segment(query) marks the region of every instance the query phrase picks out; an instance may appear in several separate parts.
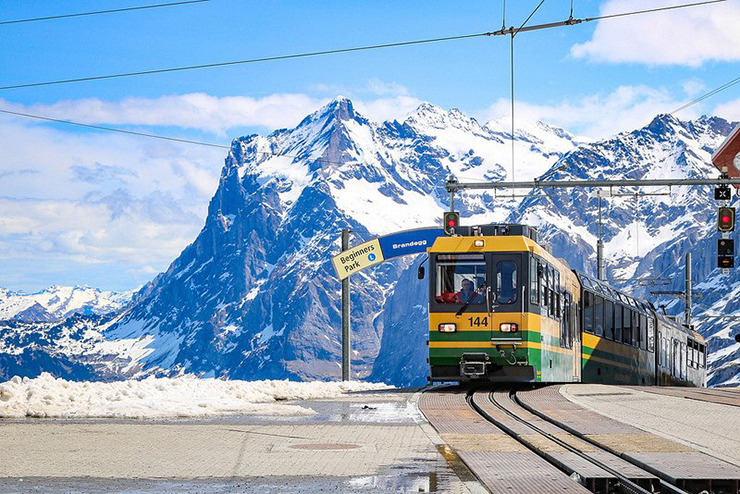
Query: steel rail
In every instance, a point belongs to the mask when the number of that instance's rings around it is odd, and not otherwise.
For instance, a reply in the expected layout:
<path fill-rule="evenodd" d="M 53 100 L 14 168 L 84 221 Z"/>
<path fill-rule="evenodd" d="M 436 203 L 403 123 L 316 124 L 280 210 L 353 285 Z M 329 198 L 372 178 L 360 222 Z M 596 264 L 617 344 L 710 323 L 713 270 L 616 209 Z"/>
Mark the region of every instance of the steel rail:
<path fill-rule="evenodd" d="M 661 485 L 673 494 L 691 494 L 686 491 L 672 484 L 663 478 L 658 471 L 652 471 L 647 469 L 628 458 L 614 452 L 575 430 L 570 427 L 566 427 L 556 422 L 532 407 L 522 402 L 516 395 L 516 391 L 511 391 L 509 397 L 512 401 L 525 410 L 544 420 L 603 451 L 610 453 L 626 461 L 635 467 L 658 477 Z M 588 459 L 609 472 L 611 467 L 599 465 L 598 460 Z M 535 426 L 523 420 L 523 422 L 533 429 L 540 429 Z M 552 441 L 561 441 L 553 436 Z M 503 408 L 500 405 L 494 402 L 499 408 Z M 541 433 L 547 435 L 543 430 Z M 519 418 L 511 414 L 519 420 Z"/>
<path fill-rule="evenodd" d="M 467 182 L 447 181 L 445 185 L 447 192 L 453 193 L 460 190 L 473 189 L 535 189 L 558 188 L 600 188 L 623 187 L 651 187 L 717 185 L 740 185 L 740 178 L 702 178 L 700 179 L 630 179 L 608 180 L 570 180 L 548 181 L 535 180 L 529 181 L 495 182 Z"/>
<path fill-rule="evenodd" d="M 640 486 L 616 470 L 615 470 L 604 463 L 591 457 L 580 450 L 556 437 L 513 413 L 500 404 L 494 397 L 493 392 L 489 392 L 488 398 L 493 405 L 518 422 L 528 427 L 537 433 L 592 464 L 613 475 L 618 481 L 624 492 L 635 494 L 653 494 L 652 492 Z M 472 404 L 477 412 L 490 421 L 509 434 L 515 439 L 547 459 L 542 453 L 536 450 L 533 446 L 522 439 L 515 433 L 491 417 L 471 399 Z M 516 402 L 512 396 L 516 391 L 510 390 L 508 396 L 515 404 Z M 683 491 L 677 491 L 683 494 L 690 494 Z"/>

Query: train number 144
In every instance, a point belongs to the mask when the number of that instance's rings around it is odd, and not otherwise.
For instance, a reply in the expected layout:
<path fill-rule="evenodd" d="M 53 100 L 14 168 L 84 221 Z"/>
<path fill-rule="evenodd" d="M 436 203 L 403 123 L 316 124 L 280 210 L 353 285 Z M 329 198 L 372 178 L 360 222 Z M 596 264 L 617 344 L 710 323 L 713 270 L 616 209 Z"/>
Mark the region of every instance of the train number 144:
<path fill-rule="evenodd" d="M 480 318 L 482 317 L 469 317 L 468 319 L 471 327 L 487 327 L 488 325 L 488 318 L 486 317 Z"/>

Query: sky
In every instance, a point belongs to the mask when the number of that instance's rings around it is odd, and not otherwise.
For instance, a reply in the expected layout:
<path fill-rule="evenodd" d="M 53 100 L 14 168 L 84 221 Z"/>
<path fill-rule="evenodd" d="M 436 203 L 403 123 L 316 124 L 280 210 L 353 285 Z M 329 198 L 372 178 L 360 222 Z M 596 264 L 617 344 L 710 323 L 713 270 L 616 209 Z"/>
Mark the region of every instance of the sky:
<path fill-rule="evenodd" d="M 0 287 L 34 292 L 50 285 L 89 285 L 108 290 L 129 290 L 145 283 L 168 266 L 202 228 L 208 203 L 216 188 L 226 150 L 101 132 L 0 114 Z M 400 119 L 426 101 L 446 109 L 455 108 L 482 121 L 507 117 L 510 104 L 510 37 L 495 36 L 315 57 L 84 82 L 0 90 L 0 109 L 226 145 L 237 136 L 295 126 L 302 118 L 339 94 L 351 98 L 360 112 L 374 120 Z M 503 1 L 266 2 L 219 0 L 170 7 L 13 24 L 6 21 L 154 4 L 145 0 L 15 2 L 0 0 L 0 87 L 32 83 L 494 31 L 503 26 Z M 671 112 L 684 103 L 740 76 L 740 1 L 731 0 L 724 3 L 580 24 L 575 26 L 521 33 L 514 39 L 516 118 L 542 121 L 594 139 L 645 126 L 656 114 Z M 574 17 L 583 18 L 685 3 L 689 0 L 574 0 Z M 706 113 L 740 121 L 740 83 L 677 114 L 678 119 L 692 119 Z M 570 12 L 570 0 L 546 0 L 528 25 L 565 20 Z M 505 26 L 519 26 L 540 2 L 536 0 L 507 1 Z"/>

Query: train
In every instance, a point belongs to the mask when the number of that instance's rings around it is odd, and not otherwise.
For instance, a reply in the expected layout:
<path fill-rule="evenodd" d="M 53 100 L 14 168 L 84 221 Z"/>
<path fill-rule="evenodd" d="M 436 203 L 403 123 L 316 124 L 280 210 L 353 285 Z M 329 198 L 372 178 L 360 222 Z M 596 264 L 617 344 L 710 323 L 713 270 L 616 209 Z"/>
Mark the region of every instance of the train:
<path fill-rule="evenodd" d="M 702 336 L 678 319 L 660 312 L 649 302 L 632 296 L 584 273 L 571 269 L 565 261 L 556 257 L 539 241 L 536 228 L 515 224 L 458 226 L 452 235 L 439 236 L 428 250 L 429 281 L 429 382 L 569 383 L 573 382 L 634 385 L 706 386 L 706 343 Z M 418 277 L 425 277 L 421 268 Z"/>

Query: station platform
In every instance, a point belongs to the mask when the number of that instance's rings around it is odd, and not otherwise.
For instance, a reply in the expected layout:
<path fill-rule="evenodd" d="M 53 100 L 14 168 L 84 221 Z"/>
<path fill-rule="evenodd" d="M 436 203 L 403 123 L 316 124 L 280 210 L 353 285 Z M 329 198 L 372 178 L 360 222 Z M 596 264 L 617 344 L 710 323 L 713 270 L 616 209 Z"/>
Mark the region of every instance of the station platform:
<path fill-rule="evenodd" d="M 420 395 L 418 388 L 385 391 L 349 393 L 338 399 L 291 402 L 318 412 L 312 416 L 236 416 L 217 418 L 178 420 L 74 420 L 46 419 L 0 420 L 0 492 L 148 492 L 196 493 L 269 492 L 445 492 L 457 493 L 482 492 L 475 478 L 452 452 L 444 450 L 443 443 L 419 412 L 416 403 Z"/>
<path fill-rule="evenodd" d="M 535 445 L 543 442 L 483 399 L 482 405 L 499 425 L 484 421 L 466 402 L 465 392 L 452 388 L 451 394 L 432 396 L 432 390 L 406 389 L 351 393 L 335 399 L 290 402 L 316 411 L 313 416 L 236 416 L 202 419 L 162 420 L 109 420 L 14 419 L 0 421 L 0 493 L 9 492 L 391 492 L 435 492 L 468 493 L 495 492 L 507 484 L 533 487 L 539 485 L 538 471 L 562 492 L 588 492 L 568 475 L 546 463 L 500 428 L 511 429 Z M 740 407 L 733 401 L 740 390 L 695 390 L 566 384 L 520 393 L 522 405 L 541 411 L 584 431 L 622 456 L 642 458 L 649 468 L 654 452 L 665 453 L 665 462 L 651 465 L 672 475 L 684 472 L 677 459 L 703 458 L 707 470 L 718 469 L 740 477 Z M 549 455 L 582 471 L 581 460 L 557 446 L 548 445 Z M 540 421 L 540 425 L 570 444 L 579 443 Z M 538 464 L 536 469 L 521 469 L 521 459 Z M 609 466 L 627 471 L 630 467 L 608 459 Z M 589 475 L 594 478 L 607 475 L 592 467 Z M 591 456 L 606 458 L 601 452 Z"/>

